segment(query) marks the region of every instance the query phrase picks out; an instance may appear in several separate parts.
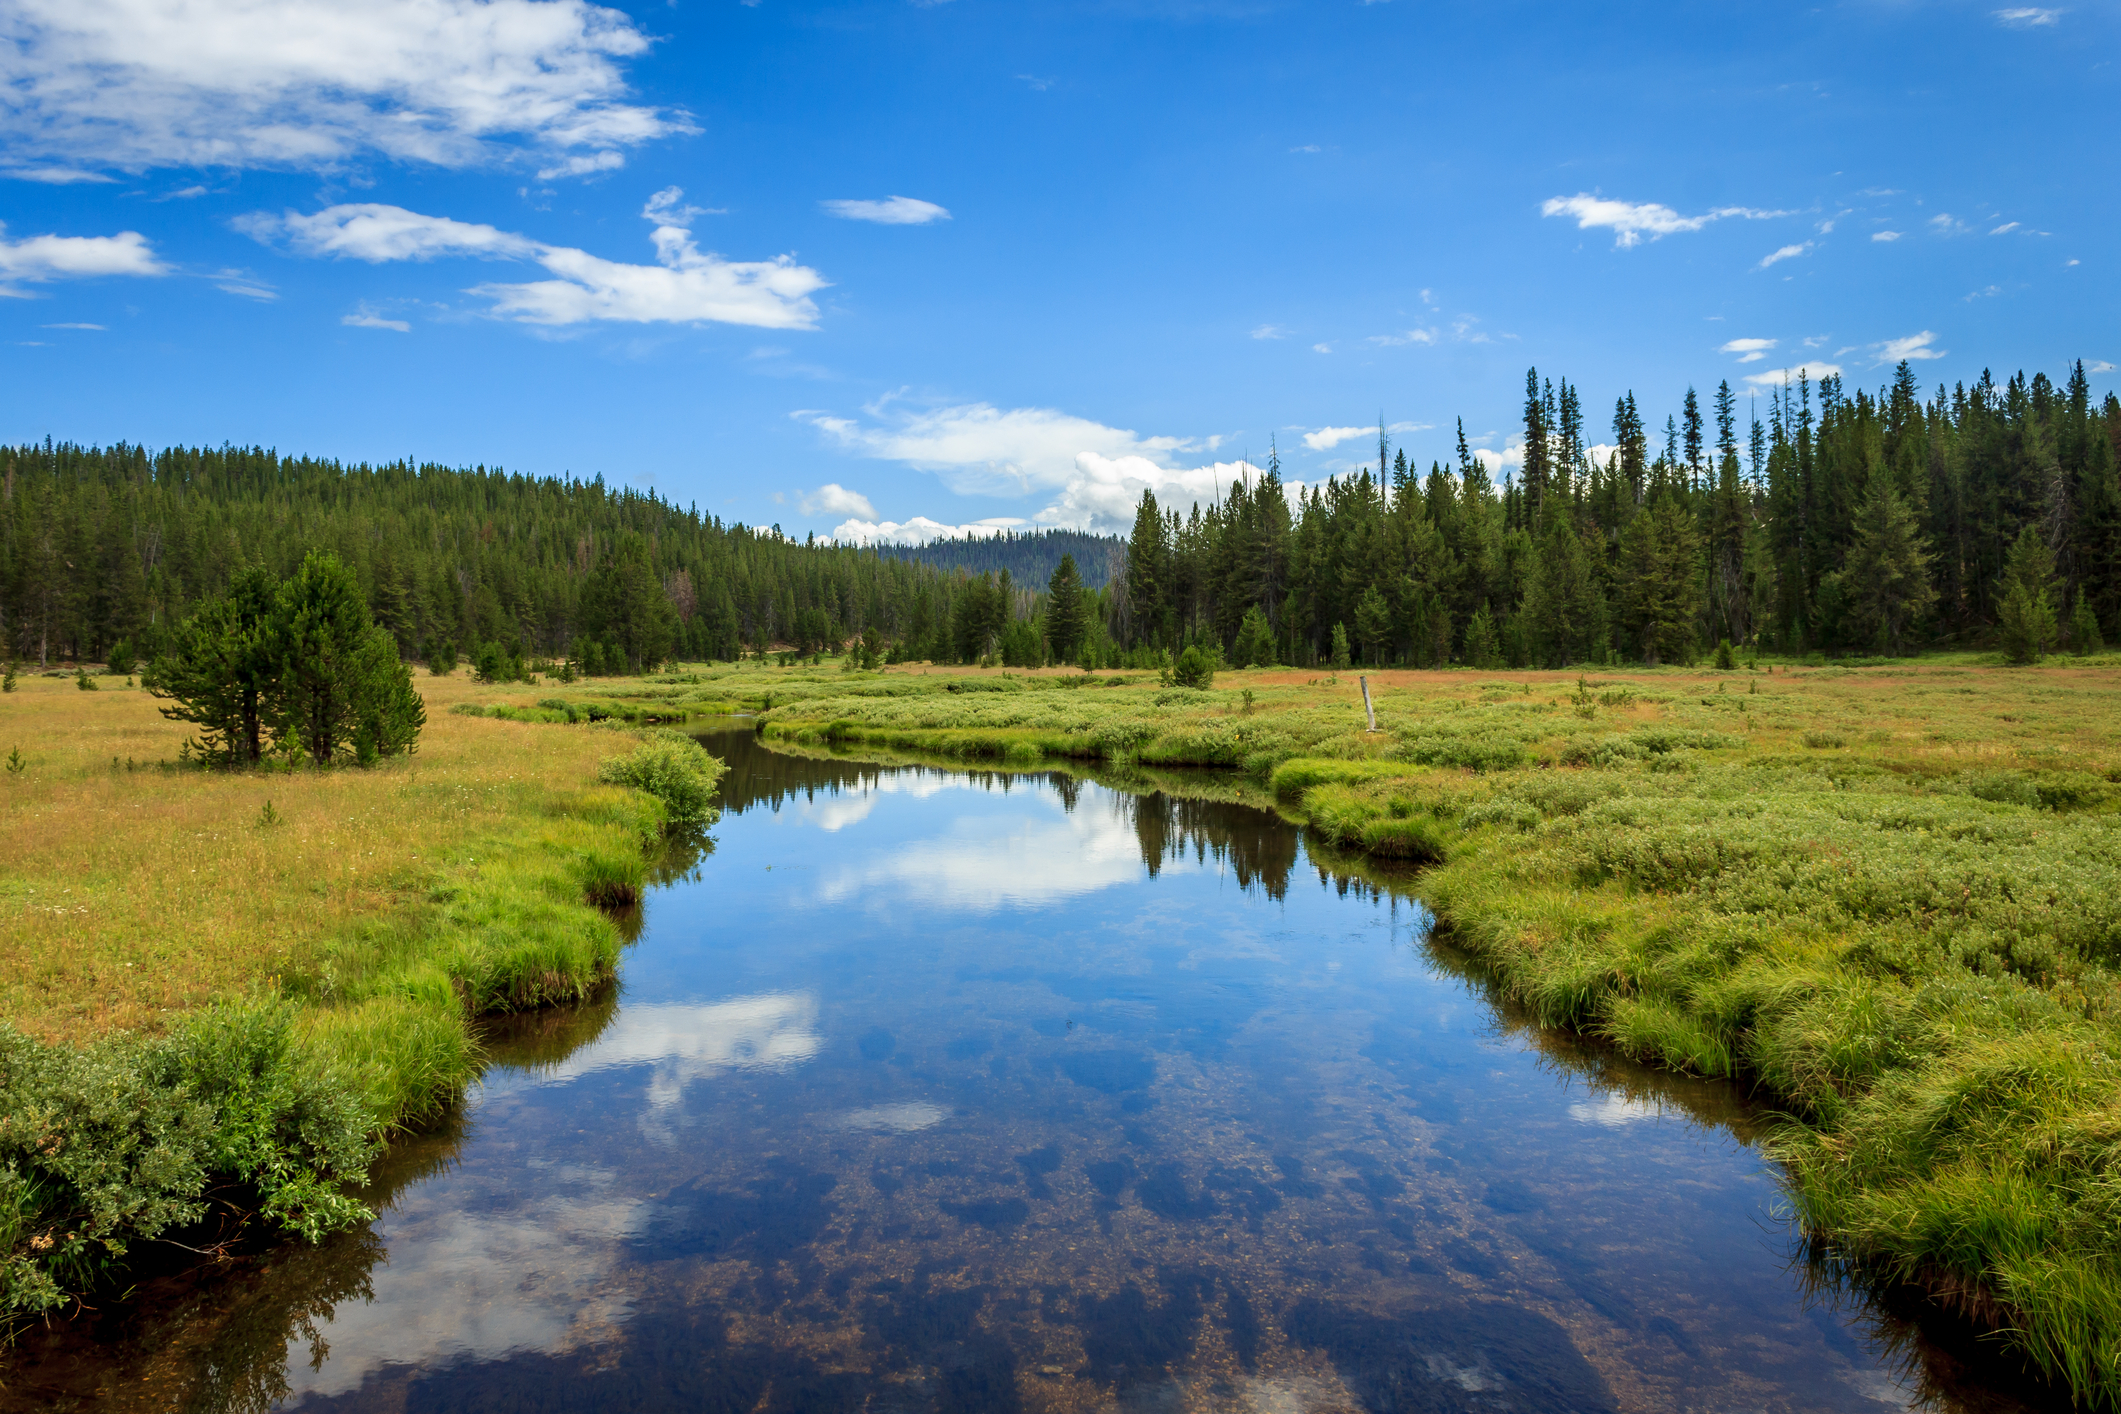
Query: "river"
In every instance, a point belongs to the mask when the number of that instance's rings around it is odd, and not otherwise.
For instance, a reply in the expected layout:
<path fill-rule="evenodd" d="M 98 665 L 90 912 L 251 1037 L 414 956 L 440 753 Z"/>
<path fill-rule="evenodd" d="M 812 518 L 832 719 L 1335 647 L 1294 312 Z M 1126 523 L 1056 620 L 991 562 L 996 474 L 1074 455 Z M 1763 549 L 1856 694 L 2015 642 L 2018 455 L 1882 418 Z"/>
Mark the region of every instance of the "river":
<path fill-rule="evenodd" d="M 1417 879 L 1352 868 L 1270 812 L 1065 777 L 851 764 L 767 753 L 741 726 L 703 738 L 732 765 L 710 846 L 672 861 L 646 902 L 615 998 L 495 1028 L 495 1064 L 447 1127 L 397 1145 L 376 1174 L 370 1230 L 149 1283 L 135 1300 L 20 1341 L 3 1398 L 24 1408 L 414 1411 L 1606 1410 L 2013 1411 L 2042 1407 L 1991 1357 L 1904 1295 L 1868 1293 L 1804 1250 L 1757 1146 L 1763 1118 L 1732 1086 L 1660 1075 L 1525 1023 L 1430 935 Z"/>

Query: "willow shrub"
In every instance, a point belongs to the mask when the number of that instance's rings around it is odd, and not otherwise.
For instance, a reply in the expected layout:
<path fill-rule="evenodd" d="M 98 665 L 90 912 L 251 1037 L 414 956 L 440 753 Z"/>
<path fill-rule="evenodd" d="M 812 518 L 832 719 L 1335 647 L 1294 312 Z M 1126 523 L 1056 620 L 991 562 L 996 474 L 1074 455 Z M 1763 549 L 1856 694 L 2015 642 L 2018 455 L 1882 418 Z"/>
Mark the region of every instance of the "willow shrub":
<path fill-rule="evenodd" d="M 633 786 L 661 800 L 671 825 L 694 828 L 712 824 L 719 816 L 713 800 L 726 765 L 686 734 L 670 729 L 658 729 L 627 755 L 606 760 L 598 771 L 601 782 Z"/>
<path fill-rule="evenodd" d="M 235 1184 L 249 1209 L 278 1229 L 313 1240 L 373 1217 L 343 1186 L 361 1179 L 375 1150 L 369 1118 L 356 1095 L 302 1053 L 291 1004 L 261 1003 L 212 1007 L 163 1038 L 113 1037 L 82 1050 L 42 1045 L 0 1023 L 0 1250 L 0 1307 L 23 1315 L 57 1308 L 115 1267 L 132 1245 L 196 1225 L 209 1215 L 209 1190 Z"/>

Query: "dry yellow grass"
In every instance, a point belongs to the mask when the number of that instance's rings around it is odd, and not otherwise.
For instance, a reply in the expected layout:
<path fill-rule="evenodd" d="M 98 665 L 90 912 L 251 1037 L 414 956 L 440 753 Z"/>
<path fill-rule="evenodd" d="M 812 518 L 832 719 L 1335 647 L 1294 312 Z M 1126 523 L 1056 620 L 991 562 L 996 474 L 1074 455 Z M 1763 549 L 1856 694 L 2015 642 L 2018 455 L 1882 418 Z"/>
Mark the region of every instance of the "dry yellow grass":
<path fill-rule="evenodd" d="M 595 792 L 595 765 L 616 746 L 609 735 L 450 715 L 457 701 L 532 701 L 540 689 L 497 687 L 419 673 L 430 719 L 416 756 L 363 771 L 222 774 L 170 768 L 189 727 L 162 719 L 150 694 L 106 676 L 95 693 L 79 691 L 72 680 L 22 676 L 17 692 L 0 697 L 0 759 L 19 748 L 27 769 L 0 775 L 6 861 L 0 879 L 0 1015 L 38 1038 L 77 1044 L 111 1030 L 156 1030 L 184 1009 L 265 986 L 274 977 L 306 966 L 318 949 L 424 894 L 436 879 L 474 869 L 481 841 L 516 832 L 524 818 L 550 818 Z M 259 824 L 268 801 L 281 823 Z"/>

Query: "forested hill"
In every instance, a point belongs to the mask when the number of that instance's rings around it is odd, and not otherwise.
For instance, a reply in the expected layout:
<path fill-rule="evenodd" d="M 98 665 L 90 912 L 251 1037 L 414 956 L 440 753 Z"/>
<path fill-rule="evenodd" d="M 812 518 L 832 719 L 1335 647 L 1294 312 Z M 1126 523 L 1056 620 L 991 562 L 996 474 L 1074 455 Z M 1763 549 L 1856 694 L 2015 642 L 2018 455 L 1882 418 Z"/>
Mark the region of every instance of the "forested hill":
<path fill-rule="evenodd" d="M 633 664 L 667 655 L 733 658 L 742 643 L 817 646 L 880 623 L 948 622 L 950 587 L 935 569 L 852 548 L 809 547 L 601 481 L 561 480 L 428 464 L 351 465 L 251 448 L 95 448 L 47 444 L 0 448 L 0 640 L 13 658 L 102 660 L 116 644 L 148 657 L 167 627 L 223 588 L 250 561 L 287 575 L 310 548 L 330 549 L 355 569 L 377 620 L 392 631 L 407 657 L 498 642 L 515 655 L 562 654 L 590 639 L 616 644 Z"/>
<path fill-rule="evenodd" d="M 1065 555 L 1072 555 L 1085 586 L 1099 590 L 1125 572 L 1127 543 L 1123 537 L 1097 535 L 1075 530 L 1051 529 L 1031 532 L 1004 532 L 995 536 L 939 539 L 920 546 L 877 546 L 880 555 L 932 565 L 949 572 L 960 569 L 976 575 L 1008 570 L 1015 584 L 1044 587 Z"/>
<path fill-rule="evenodd" d="M 2121 635 L 2121 398 L 2094 399 L 2083 368 L 1923 391 L 1905 362 L 1875 391 L 1800 377 L 1745 423 L 1727 383 L 1702 400 L 1689 388 L 1659 431 L 1628 393 L 1613 408 L 1611 451 L 1599 452 L 1576 388 L 1527 374 L 1522 465 L 1499 488 L 1461 440 L 1450 463 L 1421 468 L 1399 451 L 1373 469 L 1294 491 L 1272 467 L 1206 505 L 1161 507 L 1146 493 L 1126 543 L 1060 531 L 903 551 L 806 544 L 606 484 L 426 465 L 352 466 L 252 449 L 0 447 L 0 651 L 19 662 L 153 655 L 166 629 L 254 561 L 285 577 L 312 547 L 338 553 L 407 657 L 485 650 L 638 667 L 677 658 L 731 658 L 744 648 L 822 649 L 861 635 L 899 659 L 1141 663 L 1198 643 L 1240 662 L 1523 665 L 1688 661 L 1725 643 L 1787 653 L 1907 653 L 1933 644 L 1999 645 L 2021 662 Z M 1049 567 L 1073 552 L 1081 598 L 1048 612 Z"/>

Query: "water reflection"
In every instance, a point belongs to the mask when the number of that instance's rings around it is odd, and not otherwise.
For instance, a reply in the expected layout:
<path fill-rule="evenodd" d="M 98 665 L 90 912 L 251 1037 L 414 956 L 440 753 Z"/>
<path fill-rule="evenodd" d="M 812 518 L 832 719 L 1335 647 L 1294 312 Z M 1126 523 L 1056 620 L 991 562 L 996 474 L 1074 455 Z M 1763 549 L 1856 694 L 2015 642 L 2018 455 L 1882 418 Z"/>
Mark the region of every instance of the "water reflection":
<path fill-rule="evenodd" d="M 591 1410 L 1468 1410 L 2025 1408 L 1991 1370 L 1792 1246 L 1752 1141 L 1757 1117 L 1734 1088 L 1659 1075 L 1527 1023 L 1427 933 L 1402 880 L 1335 858 L 1266 810 L 1157 792 L 1158 778 L 1038 778 L 773 756 L 741 734 L 716 743 L 733 763 L 713 851 L 671 862 L 616 1000 L 495 1028 L 496 1066 L 454 1130 L 400 1147 L 374 1232 L 156 1291 L 181 1298 L 30 1339 L 16 1361 L 9 1396 L 102 1409 Z"/>

